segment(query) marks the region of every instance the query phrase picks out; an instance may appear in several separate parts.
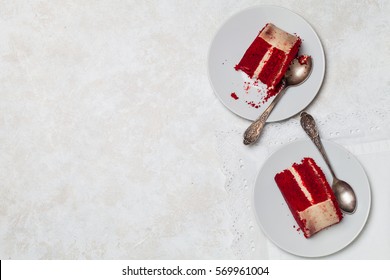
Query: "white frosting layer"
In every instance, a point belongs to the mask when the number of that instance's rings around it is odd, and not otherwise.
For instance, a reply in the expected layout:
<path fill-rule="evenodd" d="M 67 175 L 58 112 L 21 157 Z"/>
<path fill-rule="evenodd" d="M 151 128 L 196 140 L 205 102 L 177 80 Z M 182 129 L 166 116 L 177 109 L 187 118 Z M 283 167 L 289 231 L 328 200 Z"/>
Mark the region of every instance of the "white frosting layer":
<path fill-rule="evenodd" d="M 289 170 L 292 174 L 293 175 L 295 180 L 297 181 L 298 185 L 305 196 L 312 205 L 313 203 L 313 199 L 310 193 L 304 185 L 301 177 L 297 171 L 296 171 L 294 167 L 289 168 Z"/>
<path fill-rule="evenodd" d="M 258 78 L 259 75 L 263 68 L 265 64 L 269 59 L 271 56 L 273 52 L 274 48 L 270 48 L 265 54 L 262 59 L 259 63 L 259 64 L 254 73 L 254 77 Z"/>
<path fill-rule="evenodd" d="M 264 40 L 274 47 L 278 48 L 286 53 L 288 53 L 297 41 L 298 37 L 288 33 L 272 24 L 273 23 L 270 23 L 260 32 L 259 37 L 263 38 Z"/>
<path fill-rule="evenodd" d="M 306 222 L 306 226 L 305 233 L 309 236 L 325 228 L 338 222 L 339 222 L 339 218 L 337 215 L 335 207 L 331 199 L 322 202 L 311 206 L 299 213 L 300 218 Z"/>

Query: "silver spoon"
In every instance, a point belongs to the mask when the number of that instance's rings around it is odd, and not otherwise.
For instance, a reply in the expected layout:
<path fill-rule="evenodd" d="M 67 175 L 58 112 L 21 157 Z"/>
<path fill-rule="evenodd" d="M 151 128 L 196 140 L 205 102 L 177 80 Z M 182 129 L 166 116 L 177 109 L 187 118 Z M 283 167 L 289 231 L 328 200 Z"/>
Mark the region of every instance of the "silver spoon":
<path fill-rule="evenodd" d="M 309 76 L 311 72 L 312 66 L 312 61 L 310 56 L 304 56 L 306 60 L 305 63 L 302 63 L 296 58 L 292 61 L 290 65 L 281 82 L 281 87 L 279 92 L 276 96 L 271 103 L 259 117 L 247 128 L 244 134 L 244 139 L 243 143 L 246 145 L 252 144 L 257 141 L 270 114 L 277 103 L 281 98 L 286 90 L 285 89 L 290 86 L 296 86 L 304 82 Z"/>
<path fill-rule="evenodd" d="M 332 168 L 328 158 L 320 140 L 319 132 L 314 119 L 311 115 L 305 112 L 300 113 L 301 118 L 300 121 L 302 127 L 309 137 L 313 142 L 320 152 L 329 168 L 333 179 L 332 188 L 338 202 L 340 209 L 344 212 L 348 214 L 353 214 L 356 209 L 357 200 L 354 191 L 350 185 L 344 181 L 337 178 Z"/>

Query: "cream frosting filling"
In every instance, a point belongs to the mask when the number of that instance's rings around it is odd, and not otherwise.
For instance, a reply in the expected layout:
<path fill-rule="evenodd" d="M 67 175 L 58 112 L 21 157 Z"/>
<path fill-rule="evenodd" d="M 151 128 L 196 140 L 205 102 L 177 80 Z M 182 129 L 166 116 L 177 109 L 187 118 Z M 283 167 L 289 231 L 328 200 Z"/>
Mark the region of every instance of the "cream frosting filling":
<path fill-rule="evenodd" d="M 306 227 L 305 231 L 309 236 L 329 226 L 339 222 L 339 218 L 336 212 L 336 210 L 332 200 L 328 199 L 320 203 L 315 204 L 300 212 L 298 212 L 300 218 L 305 221 L 305 227 Z"/>
<path fill-rule="evenodd" d="M 310 193 L 305 186 L 304 187 L 303 181 L 301 177 L 297 171 L 294 167 L 290 167 L 289 170 L 292 174 L 297 182 L 300 189 L 304 194 L 305 196 L 312 205 L 313 203 L 313 199 Z"/>
<path fill-rule="evenodd" d="M 263 69 L 265 64 L 269 59 L 271 56 L 273 52 L 274 48 L 272 48 L 268 50 L 267 51 L 263 57 L 255 71 L 253 76 L 257 79 L 260 73 Z"/>
<path fill-rule="evenodd" d="M 298 37 L 288 33 L 281 29 L 270 23 L 268 23 L 266 27 L 260 32 L 259 37 L 263 38 L 264 40 L 272 46 L 281 50 L 285 52 L 286 53 L 288 53 L 297 41 Z"/>

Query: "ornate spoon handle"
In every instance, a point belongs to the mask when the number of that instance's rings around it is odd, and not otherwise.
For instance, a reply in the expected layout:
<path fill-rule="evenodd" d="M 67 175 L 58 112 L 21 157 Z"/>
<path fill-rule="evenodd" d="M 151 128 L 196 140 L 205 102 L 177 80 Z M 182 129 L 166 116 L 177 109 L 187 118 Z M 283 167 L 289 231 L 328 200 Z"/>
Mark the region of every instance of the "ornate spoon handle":
<path fill-rule="evenodd" d="M 309 137 L 313 142 L 320 152 L 329 168 L 334 180 L 336 179 L 336 177 L 334 173 L 324 148 L 321 142 L 317 126 L 316 125 L 314 118 L 309 114 L 305 112 L 300 113 L 301 118 L 300 122 L 302 127 Z"/>
<path fill-rule="evenodd" d="M 259 117 L 248 127 L 244 133 L 244 139 L 243 144 L 247 145 L 255 143 L 258 139 L 265 125 L 266 121 L 268 118 L 273 109 L 284 93 L 284 89 L 286 88 L 286 83 L 287 82 L 283 81 L 279 92 L 275 97 L 271 103 Z"/>

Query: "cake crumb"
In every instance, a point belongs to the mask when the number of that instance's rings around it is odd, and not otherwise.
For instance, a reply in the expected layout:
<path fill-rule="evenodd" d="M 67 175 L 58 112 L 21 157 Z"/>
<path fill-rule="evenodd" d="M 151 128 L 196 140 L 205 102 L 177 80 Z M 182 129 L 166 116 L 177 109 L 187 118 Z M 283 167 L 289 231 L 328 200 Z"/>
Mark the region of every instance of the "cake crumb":
<path fill-rule="evenodd" d="M 231 95 L 232 98 L 236 100 L 240 99 L 239 98 L 235 92 L 232 92 Z"/>
<path fill-rule="evenodd" d="M 298 57 L 298 60 L 301 65 L 306 65 L 310 56 L 306 55 L 302 55 Z"/>

